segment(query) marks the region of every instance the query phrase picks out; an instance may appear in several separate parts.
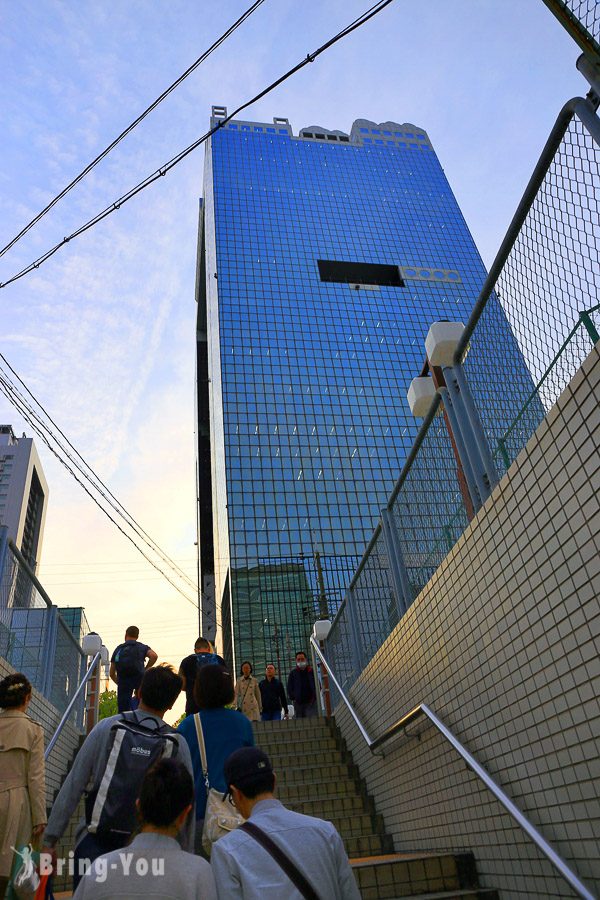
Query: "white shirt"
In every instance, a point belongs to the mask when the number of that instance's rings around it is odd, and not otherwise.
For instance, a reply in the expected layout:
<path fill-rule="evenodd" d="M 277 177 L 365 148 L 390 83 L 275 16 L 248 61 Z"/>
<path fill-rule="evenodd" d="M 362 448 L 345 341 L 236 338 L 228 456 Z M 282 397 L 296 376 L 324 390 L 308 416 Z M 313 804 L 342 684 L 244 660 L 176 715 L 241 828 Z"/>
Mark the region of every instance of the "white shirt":
<path fill-rule="evenodd" d="M 250 818 L 251 822 L 261 828 L 286 854 L 308 880 L 322 900 L 360 900 L 360 895 L 340 835 L 331 823 L 286 809 L 277 799 L 261 800 L 254 806 Z M 212 848 L 211 863 L 217 887 L 218 900 L 264 900 L 269 897 L 278 900 L 302 900 L 301 894 L 271 855 L 251 836 L 238 829 L 220 839 Z"/>

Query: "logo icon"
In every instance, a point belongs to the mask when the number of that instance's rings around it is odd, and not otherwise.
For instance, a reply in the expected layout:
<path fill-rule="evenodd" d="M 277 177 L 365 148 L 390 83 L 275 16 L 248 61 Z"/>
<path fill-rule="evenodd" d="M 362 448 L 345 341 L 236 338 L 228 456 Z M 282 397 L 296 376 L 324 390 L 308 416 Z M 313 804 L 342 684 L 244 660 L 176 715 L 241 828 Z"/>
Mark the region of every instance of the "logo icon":
<path fill-rule="evenodd" d="M 148 749 L 139 746 L 131 748 L 131 754 L 135 754 L 140 756 L 149 757 L 151 756 L 151 751 Z"/>

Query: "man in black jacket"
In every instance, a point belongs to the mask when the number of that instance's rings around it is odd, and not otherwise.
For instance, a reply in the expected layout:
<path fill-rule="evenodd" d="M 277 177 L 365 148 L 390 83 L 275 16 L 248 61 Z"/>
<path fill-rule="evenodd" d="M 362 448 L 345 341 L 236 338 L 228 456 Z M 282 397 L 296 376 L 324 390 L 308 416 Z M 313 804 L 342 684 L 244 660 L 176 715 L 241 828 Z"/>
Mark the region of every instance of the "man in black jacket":
<path fill-rule="evenodd" d="M 286 720 L 288 716 L 287 702 L 284 688 L 280 680 L 275 677 L 275 666 L 269 663 L 266 667 L 266 678 L 261 681 L 259 685 L 262 701 L 262 712 L 261 717 L 263 721 L 280 721 L 282 710 Z"/>
<path fill-rule="evenodd" d="M 315 682 L 313 670 L 308 664 L 305 651 L 299 651 L 296 655 L 296 667 L 289 673 L 287 687 L 288 696 L 293 703 L 296 718 L 313 717 L 317 715 Z"/>

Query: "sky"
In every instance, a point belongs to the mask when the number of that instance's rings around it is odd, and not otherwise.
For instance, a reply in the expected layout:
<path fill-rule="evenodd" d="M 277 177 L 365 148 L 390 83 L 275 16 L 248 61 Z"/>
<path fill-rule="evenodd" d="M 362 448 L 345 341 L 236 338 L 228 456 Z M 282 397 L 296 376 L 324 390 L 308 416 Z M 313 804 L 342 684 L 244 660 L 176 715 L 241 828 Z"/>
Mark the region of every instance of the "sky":
<path fill-rule="evenodd" d="M 194 578 L 196 569 L 194 433 L 195 283 L 198 207 L 202 183 L 202 147 L 146 191 L 52 257 L 43 267 L 0 291 L 0 350 L 76 447 L 154 540 Z M 386 10 L 243 114 L 246 119 L 271 122 L 274 115 L 288 118 L 295 133 L 309 124 L 348 132 L 355 118 L 412 123 L 427 130 L 487 267 L 491 264 L 555 118 L 568 98 L 586 93 L 586 83 L 575 69 L 578 49 L 541 0 L 431 0 L 427 4 L 396 0 Z M 0 154 L 0 243 L 2 247 L 251 4 L 234 0 L 67 0 L 0 0 L 0 106 L 4 125 Z M 207 131 L 212 104 L 236 108 L 340 30 L 370 5 L 369 0 L 266 0 L 249 20 L 0 261 L 0 281 L 6 280 Z M 51 490 L 39 574 L 54 604 L 85 607 L 89 623 L 112 651 L 132 623 L 163 660 L 176 664 L 191 651 L 198 632 L 198 610 L 154 571 L 90 500 L 39 440 L 35 440 Z M 0 421 L 31 437 L 31 428 L 0 394 Z"/>

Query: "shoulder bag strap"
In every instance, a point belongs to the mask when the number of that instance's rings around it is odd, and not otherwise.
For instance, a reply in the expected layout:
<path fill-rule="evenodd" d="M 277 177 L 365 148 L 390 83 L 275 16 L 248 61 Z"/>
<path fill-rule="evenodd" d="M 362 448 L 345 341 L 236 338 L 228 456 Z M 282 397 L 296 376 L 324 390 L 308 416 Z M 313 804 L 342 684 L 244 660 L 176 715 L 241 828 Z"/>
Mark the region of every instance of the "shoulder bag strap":
<path fill-rule="evenodd" d="M 244 693 L 241 703 L 242 708 L 245 701 L 246 697 L 246 696 L 250 687 L 251 681 L 251 679 L 249 679 L 249 682 Z"/>
<path fill-rule="evenodd" d="M 207 796 L 210 789 L 208 770 L 207 757 L 200 712 L 193 715 L 202 766 L 202 770 L 206 788 Z"/>
<path fill-rule="evenodd" d="M 249 821 L 245 821 L 239 828 L 252 836 L 274 859 L 293 883 L 298 890 L 306 900 L 320 900 L 319 896 L 304 875 L 275 842 L 261 829 Z"/>

